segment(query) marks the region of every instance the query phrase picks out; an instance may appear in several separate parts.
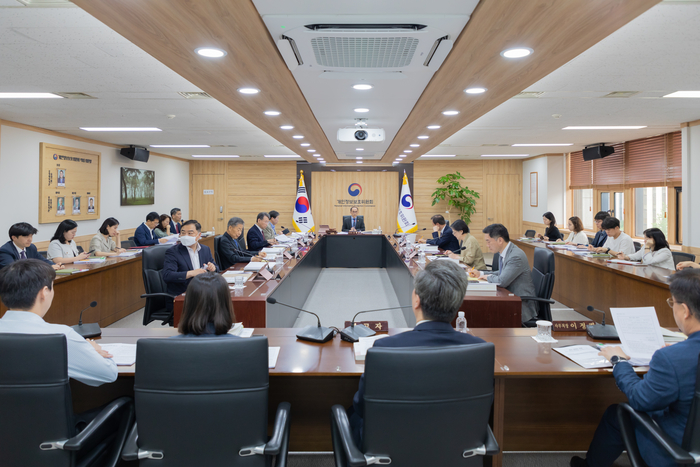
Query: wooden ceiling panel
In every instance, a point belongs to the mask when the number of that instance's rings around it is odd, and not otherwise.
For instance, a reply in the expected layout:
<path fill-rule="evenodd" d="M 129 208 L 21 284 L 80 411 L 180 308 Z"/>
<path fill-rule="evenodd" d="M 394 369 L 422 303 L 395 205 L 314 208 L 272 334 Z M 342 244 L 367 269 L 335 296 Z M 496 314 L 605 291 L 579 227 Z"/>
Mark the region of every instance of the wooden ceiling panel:
<path fill-rule="evenodd" d="M 210 95 L 308 161 L 315 160 L 299 144 L 306 141 L 329 162 L 338 161 L 333 150 L 292 75 L 286 66 L 252 2 L 248 0 L 75 0 L 74 3 Z M 228 53 L 222 59 L 210 59 L 197 55 L 193 50 L 206 46 L 220 48 Z M 256 95 L 243 95 L 236 90 L 242 87 L 255 87 L 262 91 Z M 278 110 L 282 115 L 272 118 L 263 114 L 264 110 Z M 294 125 L 294 130 L 280 130 L 280 125 Z M 295 134 L 304 135 L 304 140 L 293 140 Z"/>

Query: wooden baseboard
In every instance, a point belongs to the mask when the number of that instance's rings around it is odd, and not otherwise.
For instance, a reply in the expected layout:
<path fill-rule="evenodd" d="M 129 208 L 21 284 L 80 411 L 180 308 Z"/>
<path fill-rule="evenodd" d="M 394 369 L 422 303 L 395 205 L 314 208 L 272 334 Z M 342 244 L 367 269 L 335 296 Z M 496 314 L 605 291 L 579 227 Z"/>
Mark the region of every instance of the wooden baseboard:
<path fill-rule="evenodd" d="M 76 245 L 82 247 L 84 251 L 89 251 L 90 243 L 95 234 L 94 233 L 89 235 L 76 236 L 74 239 Z M 132 228 L 128 229 L 119 229 L 120 233 L 121 241 L 126 241 L 130 237 L 134 235 L 136 228 Z M 34 244 L 39 251 L 47 251 L 50 241 L 43 241 L 41 242 L 35 242 Z M 117 245 L 118 247 L 121 245 Z"/>

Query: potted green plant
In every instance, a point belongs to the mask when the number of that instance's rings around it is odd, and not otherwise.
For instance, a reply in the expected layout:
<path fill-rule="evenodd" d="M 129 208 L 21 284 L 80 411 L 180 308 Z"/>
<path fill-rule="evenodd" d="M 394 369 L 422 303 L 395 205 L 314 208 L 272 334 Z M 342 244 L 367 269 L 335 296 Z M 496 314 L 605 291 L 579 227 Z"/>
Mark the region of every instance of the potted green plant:
<path fill-rule="evenodd" d="M 438 179 L 437 183 L 444 186 L 439 188 L 432 194 L 433 200 L 432 204 L 433 206 L 443 200 L 447 200 L 448 206 L 457 208 L 459 212 L 459 217 L 469 225 L 471 216 L 476 210 L 476 200 L 480 197 L 479 193 L 461 185 L 460 180 L 465 178 L 458 172 L 451 174 L 446 174 Z"/>

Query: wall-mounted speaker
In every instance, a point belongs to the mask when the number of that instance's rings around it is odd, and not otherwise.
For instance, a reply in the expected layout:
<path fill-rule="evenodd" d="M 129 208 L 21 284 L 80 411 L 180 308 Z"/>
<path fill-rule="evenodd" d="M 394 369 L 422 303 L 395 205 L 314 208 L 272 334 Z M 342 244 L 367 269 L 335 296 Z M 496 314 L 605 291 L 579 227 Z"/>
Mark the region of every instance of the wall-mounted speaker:
<path fill-rule="evenodd" d="M 120 149 L 120 154 L 132 160 L 137 161 L 144 162 L 148 162 L 150 153 L 147 149 L 133 146 L 128 147 Z"/>
<path fill-rule="evenodd" d="M 590 147 L 583 149 L 583 157 L 584 161 L 591 161 L 596 159 L 600 159 L 608 156 L 614 153 L 614 147 L 610 146 L 600 145 L 598 146 Z"/>

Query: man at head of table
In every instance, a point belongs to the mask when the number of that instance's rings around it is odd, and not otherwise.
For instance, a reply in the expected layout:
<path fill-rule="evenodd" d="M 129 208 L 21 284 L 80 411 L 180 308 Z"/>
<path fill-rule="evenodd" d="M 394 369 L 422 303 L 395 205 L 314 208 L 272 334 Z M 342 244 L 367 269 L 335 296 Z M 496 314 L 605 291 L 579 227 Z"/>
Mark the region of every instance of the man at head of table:
<path fill-rule="evenodd" d="M 613 364 L 613 373 L 617 386 L 627 397 L 629 405 L 637 411 L 648 413 L 666 434 L 677 444 L 681 445 L 695 391 L 700 343 L 700 275 L 698 269 L 686 269 L 671 276 L 669 285 L 671 296 L 667 301 L 673 310 L 675 322 L 688 339 L 660 349 L 653 354 L 647 374 L 641 380 L 629 362 L 629 357 L 618 346 L 602 348 L 601 354 Z M 576 456 L 570 462 L 571 467 L 610 467 L 625 449 L 617 416 L 617 405 L 611 405 L 603 415 L 584 459 Z M 675 462 L 646 430 L 635 430 L 640 453 L 647 465 L 656 467 L 675 466 Z"/>
<path fill-rule="evenodd" d="M 457 332 L 450 323 L 456 318 L 459 309 L 462 305 L 467 288 L 468 280 L 462 268 L 452 261 L 432 261 L 416 275 L 412 295 L 412 308 L 417 323 L 413 330 L 375 341 L 374 347 L 433 347 L 484 343 L 482 339 L 468 334 Z M 347 412 L 356 443 L 361 444 L 364 410 L 364 375 L 360 379 L 359 388 L 354 397 L 352 407 Z"/>

